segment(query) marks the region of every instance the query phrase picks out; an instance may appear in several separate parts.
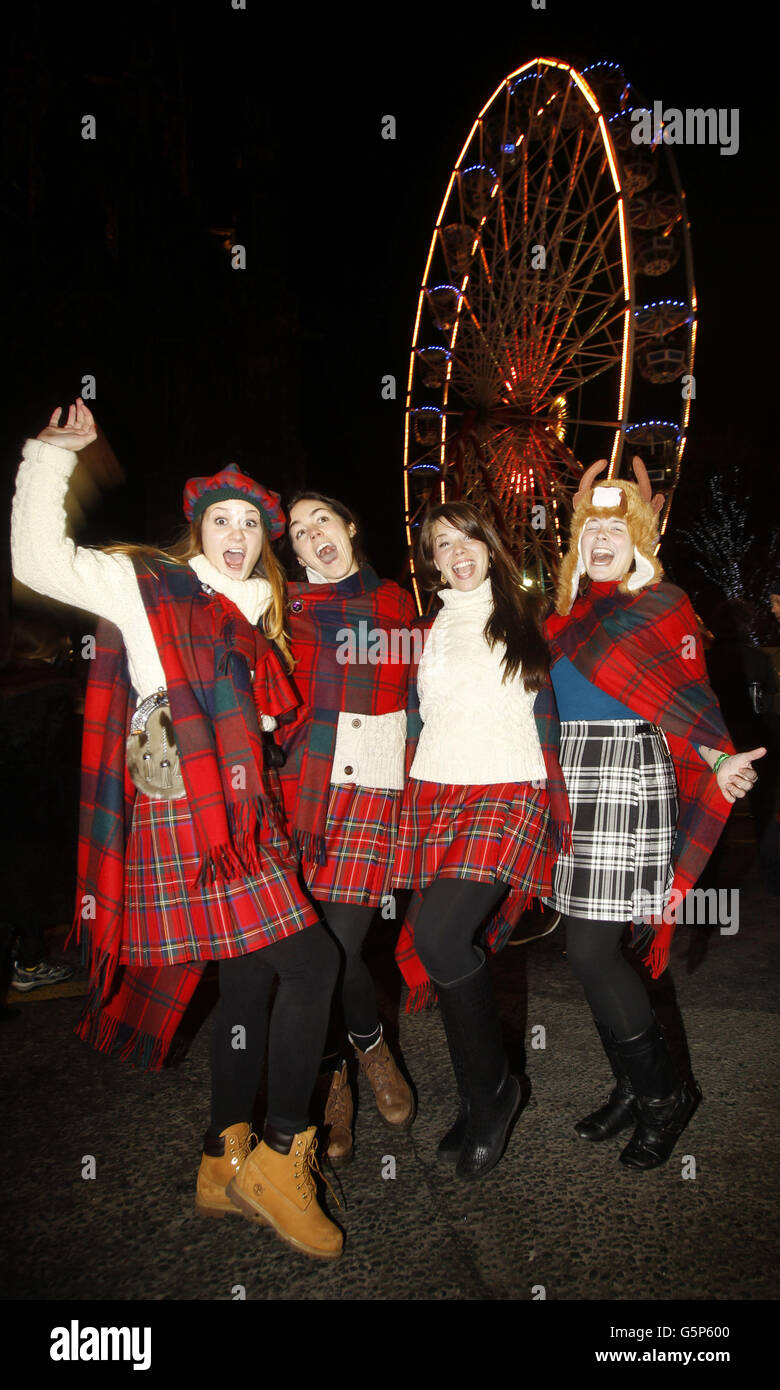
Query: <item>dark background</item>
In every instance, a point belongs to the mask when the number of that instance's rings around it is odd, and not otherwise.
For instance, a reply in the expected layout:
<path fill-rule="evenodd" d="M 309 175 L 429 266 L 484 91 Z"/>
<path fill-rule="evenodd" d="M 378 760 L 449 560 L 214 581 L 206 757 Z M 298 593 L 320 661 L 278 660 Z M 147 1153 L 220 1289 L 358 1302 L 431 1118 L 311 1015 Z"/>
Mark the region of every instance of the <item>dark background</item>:
<path fill-rule="evenodd" d="M 633 6 L 551 0 L 539 11 L 529 1 L 470 7 L 366 5 L 352 12 L 320 11 L 311 21 L 299 7 L 233 9 L 227 0 L 190 7 L 165 0 L 159 5 L 115 8 L 32 3 L 10 20 L 3 59 L 2 296 L 7 356 L 2 436 L 4 499 L 9 502 L 21 440 L 41 429 L 54 405 L 75 398 L 85 372 L 97 377 L 94 413 L 126 476 L 90 513 L 82 538 L 167 541 L 179 524 L 181 486 L 188 475 L 211 472 L 231 459 L 283 493 L 304 482 L 345 498 L 363 515 L 370 557 L 381 572 L 399 577 L 405 562 L 402 502 L 403 401 L 416 300 L 430 237 L 450 169 L 478 111 L 506 73 L 535 55 L 562 57 L 580 67 L 602 58 L 618 60 L 649 105 L 740 108 L 740 152 L 724 157 L 716 146 L 680 146 L 674 151 L 689 204 L 700 318 L 694 407 L 687 451 L 662 556 L 673 577 L 697 594 L 699 582 L 677 537 L 695 519 L 709 475 L 736 462 L 760 555 L 776 517 L 775 384 L 777 122 L 768 11 L 734 7 L 726 14 L 705 3 Z M 231 270 L 229 241 L 246 245 L 247 270 Z M 399 398 L 382 401 L 381 378 L 395 374 Z M 381 118 L 396 116 L 396 141 L 381 139 Z M 81 139 L 81 119 L 96 116 L 97 140 Z M 4 553 L 4 608 L 7 613 L 8 559 Z"/>

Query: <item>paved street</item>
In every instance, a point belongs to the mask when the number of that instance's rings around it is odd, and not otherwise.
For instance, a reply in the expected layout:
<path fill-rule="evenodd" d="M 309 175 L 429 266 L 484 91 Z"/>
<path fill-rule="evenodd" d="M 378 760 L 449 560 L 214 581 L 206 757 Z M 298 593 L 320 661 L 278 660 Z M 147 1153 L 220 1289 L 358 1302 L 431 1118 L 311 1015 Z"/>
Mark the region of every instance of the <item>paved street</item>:
<path fill-rule="evenodd" d="M 151 1076 L 93 1052 L 72 1034 L 81 999 L 26 1000 L 19 1018 L 0 1027 L 5 1115 L 3 1223 L 9 1248 L 3 1264 L 6 1297 L 28 1300 L 435 1300 L 763 1300 L 777 1297 L 776 1136 L 778 899 L 762 889 L 749 843 L 749 820 L 734 818 L 721 872 L 740 880 L 738 931 L 730 936 L 689 926 L 677 933 L 671 969 L 655 990 L 660 1019 L 671 1019 L 676 998 L 685 1026 L 674 1035 L 678 1055 L 686 1044 L 705 1098 L 667 1167 L 643 1176 L 617 1163 L 621 1140 L 595 1146 L 577 1139 L 572 1123 L 608 1093 L 608 1074 L 596 1035 L 567 964 L 561 930 L 535 943 L 506 949 L 491 966 L 514 1065 L 522 1071 L 525 1039 L 530 1096 L 502 1163 L 484 1182 L 464 1186 L 434 1162 L 436 1142 L 453 1117 L 452 1085 L 439 1013 L 398 1016 L 400 982 L 392 962 L 390 926 L 382 923 L 368 941 L 384 1014 L 397 1023 L 401 1055 L 419 1096 L 418 1118 L 409 1135 L 391 1134 L 381 1126 L 370 1094 L 361 1088 L 355 1161 L 330 1179 L 343 1208 L 326 1201 L 346 1232 L 345 1254 L 335 1263 L 312 1261 L 291 1253 L 270 1233 L 238 1218 L 219 1221 L 196 1219 L 192 1203 L 201 1136 L 208 1118 L 208 1017 L 180 1065 Z M 95 1156 L 95 1179 L 81 1177 L 85 1154 Z"/>

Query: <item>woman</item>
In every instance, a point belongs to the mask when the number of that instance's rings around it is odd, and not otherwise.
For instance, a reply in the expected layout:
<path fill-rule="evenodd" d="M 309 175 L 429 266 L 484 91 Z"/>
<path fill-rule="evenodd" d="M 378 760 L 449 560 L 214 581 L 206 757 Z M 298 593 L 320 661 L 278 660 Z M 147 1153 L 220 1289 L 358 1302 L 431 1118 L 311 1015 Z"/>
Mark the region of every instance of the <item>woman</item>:
<path fill-rule="evenodd" d="M 92 993 L 79 1033 L 101 1048 L 159 1067 L 206 961 L 219 960 L 220 998 L 211 1047 L 212 1107 L 196 1189 L 196 1210 L 219 1217 L 236 1210 L 273 1227 L 294 1248 L 325 1259 L 341 1254 L 342 1235 L 317 1204 L 312 1172 L 316 1143 L 306 1115 L 319 1061 L 338 964 L 336 952 L 300 886 L 279 817 L 279 794 L 263 765 L 262 727 L 293 708 L 296 700 L 271 641 L 286 655 L 283 577 L 269 542 L 284 527 L 278 497 L 231 466 L 210 478 L 191 478 L 183 495 L 190 536 L 178 555 L 120 546 L 111 553 L 76 547 L 66 536 L 64 502 L 77 453 L 97 437 L 91 413 L 79 399 L 59 427 L 59 407 L 37 439 L 27 441 L 17 479 L 12 528 L 13 571 L 23 584 L 98 615 L 115 627 L 102 626 L 86 703 L 78 900 L 88 941 Z M 270 1022 L 268 1114 L 262 1142 L 250 1152 L 250 1119 L 265 1048 L 270 990 L 276 974 L 281 982 Z"/>
<path fill-rule="evenodd" d="M 548 890 L 552 857 L 567 835 L 568 811 L 556 754 L 556 720 L 547 671 L 548 657 L 535 600 L 523 588 L 521 576 L 492 526 L 468 503 L 435 506 L 422 525 L 418 548 L 418 574 L 424 587 L 438 589 L 441 605 L 434 617 L 422 620 L 426 643 L 410 692 L 411 769 L 400 820 L 394 883 L 422 890 L 413 930 L 413 949 L 437 990 L 458 1091 L 459 1111 L 455 1124 L 438 1145 L 438 1159 L 456 1163 L 455 1173 L 464 1180 L 482 1177 L 499 1162 L 520 1103 L 520 1083 L 510 1075 L 484 955 L 474 942 L 477 931 L 502 903 L 503 929 L 490 929 L 488 940 L 497 948 L 530 898 Z M 424 993 L 426 977 L 412 974 L 408 934 L 404 946 L 404 972 Z"/>
<path fill-rule="evenodd" d="M 413 604 L 410 597 L 393 582 L 379 579 L 363 559 L 355 518 L 342 503 L 316 492 L 299 493 L 290 504 L 288 534 L 298 565 L 305 570 L 308 582 L 290 584 L 289 628 L 296 665 L 295 682 L 303 703 L 296 724 L 287 731 L 282 782 L 289 817 L 301 852 L 304 878 L 342 952 L 343 973 L 340 990 L 345 1025 L 360 1068 L 371 1085 L 382 1121 L 392 1128 L 407 1129 L 414 1120 L 414 1101 L 383 1036 L 372 977 L 362 958 L 363 943 L 375 911 L 388 896 L 404 773 L 407 689 Z M 332 1077 L 324 1118 L 329 1133 L 328 1156 L 335 1164 L 351 1158 L 353 1106 L 346 1059 L 341 1055 Z"/>
<path fill-rule="evenodd" d="M 607 464 L 603 460 L 587 469 L 574 500 L 570 546 L 559 575 L 555 615 L 548 622 L 553 682 L 562 723 L 561 760 L 573 817 L 573 846 L 556 863 L 551 904 L 566 916 L 568 958 L 584 990 L 617 1083 L 606 1104 L 576 1125 L 580 1137 L 598 1141 L 637 1125 L 620 1161 L 635 1169 L 651 1169 L 666 1161 L 701 1097 L 697 1087 L 680 1079 L 654 1017 L 644 984 L 622 955 L 621 942 L 627 931 L 634 943 L 651 938 L 650 963 L 656 977 L 667 964 L 675 910 L 706 864 L 735 798 L 744 796 L 757 777 L 751 765 L 765 749 L 735 755 L 707 677 L 695 615 L 683 591 L 665 583 L 657 560 L 659 495 L 653 500 L 644 464 L 634 459 L 637 483 L 621 480 L 594 486 L 595 477 Z"/>

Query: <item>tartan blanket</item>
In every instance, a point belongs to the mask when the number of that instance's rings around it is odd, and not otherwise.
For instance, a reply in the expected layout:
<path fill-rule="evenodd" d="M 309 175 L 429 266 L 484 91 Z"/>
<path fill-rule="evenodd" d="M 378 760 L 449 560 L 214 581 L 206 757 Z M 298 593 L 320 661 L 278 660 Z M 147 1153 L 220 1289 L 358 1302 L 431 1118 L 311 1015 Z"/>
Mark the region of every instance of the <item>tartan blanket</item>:
<path fill-rule="evenodd" d="M 551 683 L 548 675 L 535 697 L 534 716 L 545 764 L 550 805 L 550 835 L 549 852 L 554 857 L 571 848 L 571 820 L 565 783 L 558 758 L 560 739 L 560 724 Z M 400 930 L 395 952 L 396 962 L 410 990 L 405 1012 L 429 1008 L 437 1001 L 435 989 L 414 947 L 414 926 L 422 901 L 422 894 L 415 889 Z M 511 889 L 488 917 L 483 933 L 484 943 L 493 953 L 505 946 L 527 905 L 527 897 L 516 889 Z M 412 663 L 409 676 L 406 772 L 408 778 L 422 727 L 417 680 L 420 653 Z M 423 632 L 423 651 L 435 619 L 435 614 L 416 619 L 415 627 Z"/>
<path fill-rule="evenodd" d="M 369 565 L 335 584 L 290 583 L 289 631 L 296 665 L 293 679 L 301 705 L 294 719 L 281 730 L 286 762 L 280 773 L 284 797 L 299 852 L 304 859 L 325 864 L 325 829 L 332 766 L 340 712 L 352 712 L 368 716 L 392 713 L 405 708 L 414 610 L 412 598 L 393 581 L 381 581 Z"/>
<path fill-rule="evenodd" d="M 165 674 L 185 786 L 203 854 L 198 875 L 237 877 L 257 862 L 254 838 L 265 804 L 260 773 L 262 758 L 258 711 L 281 715 L 295 705 L 296 697 L 269 642 L 222 595 L 207 595 L 191 569 L 143 560 L 138 578 Z M 112 624 L 100 621 L 85 702 L 75 928 L 90 975 L 87 1002 L 76 1032 L 102 1051 L 113 1051 L 139 1065 L 159 1069 L 206 963 L 144 967 L 119 965 L 123 926 L 125 849 L 136 791 L 126 770 L 125 744 L 135 703 L 121 634 Z M 246 769 L 245 787 L 233 789 L 231 769 L 239 764 Z"/>
<path fill-rule="evenodd" d="M 680 807 L 673 857 L 674 878 L 671 891 L 678 893 L 677 912 L 688 889 L 696 883 L 721 834 L 731 809 L 710 770 L 696 751 L 699 744 L 724 752 L 734 753 L 715 695 L 709 684 L 697 621 L 689 598 L 676 586 L 663 582 L 632 595 L 618 592 L 616 584 L 592 583 L 586 595 L 578 598 L 568 616 L 551 616 L 545 624 L 553 663 L 564 654 L 586 678 L 648 721 L 664 729 L 675 769 Z M 675 909 L 670 906 L 661 923 L 653 923 L 655 934 L 648 958 L 654 977 L 665 969 L 675 923 Z"/>

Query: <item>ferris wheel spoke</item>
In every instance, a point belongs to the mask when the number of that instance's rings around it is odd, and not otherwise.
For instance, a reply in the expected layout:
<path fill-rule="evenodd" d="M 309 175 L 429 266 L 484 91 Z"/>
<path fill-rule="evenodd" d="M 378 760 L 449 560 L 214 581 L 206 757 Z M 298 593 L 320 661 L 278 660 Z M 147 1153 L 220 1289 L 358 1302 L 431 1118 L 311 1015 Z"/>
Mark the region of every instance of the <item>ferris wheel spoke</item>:
<path fill-rule="evenodd" d="M 638 155 L 628 143 L 629 86 L 611 64 L 597 65 L 584 76 L 562 61 L 539 57 L 511 72 L 477 116 L 454 167 L 431 240 L 419 301 L 409 371 L 404 443 L 406 517 L 410 542 L 427 510 L 441 498 L 467 498 L 490 514 L 523 566 L 524 582 L 547 586 L 562 553 L 562 538 L 571 493 L 585 460 L 607 453 L 618 468 L 625 433 L 642 448 L 676 450 L 676 471 L 667 466 L 667 476 L 676 479 L 690 407 L 681 416 L 681 429 L 653 416 L 628 427 L 628 403 L 640 379 L 665 381 L 693 357 L 695 312 L 684 198 L 679 185 L 638 199 Z M 668 235 L 685 242 L 692 312 L 676 322 L 666 299 L 642 307 L 642 322 L 631 320 L 634 244 L 640 243 L 642 268 L 665 260 L 652 242 L 662 210 Z M 673 158 L 663 150 L 642 156 L 647 161 Z"/>

